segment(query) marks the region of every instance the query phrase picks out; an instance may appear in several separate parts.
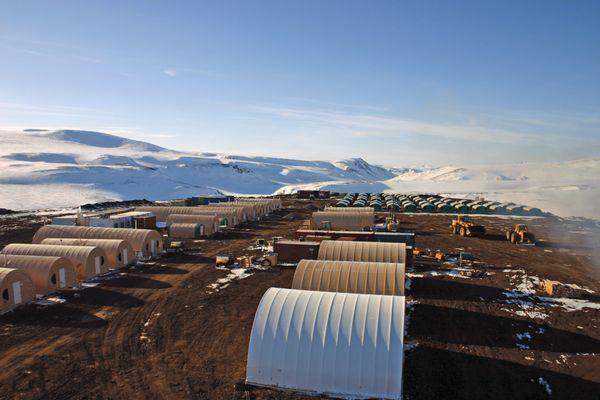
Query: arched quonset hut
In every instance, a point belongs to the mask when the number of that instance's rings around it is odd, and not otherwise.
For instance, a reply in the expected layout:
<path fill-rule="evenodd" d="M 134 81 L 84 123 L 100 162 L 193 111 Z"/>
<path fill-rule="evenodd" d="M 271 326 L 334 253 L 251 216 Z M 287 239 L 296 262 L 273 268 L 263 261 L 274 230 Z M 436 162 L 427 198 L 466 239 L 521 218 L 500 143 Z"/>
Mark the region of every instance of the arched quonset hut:
<path fill-rule="evenodd" d="M 119 239 L 87 239 L 65 238 L 49 238 L 42 240 L 41 244 L 56 245 L 81 246 L 93 246 L 101 248 L 106 254 L 108 268 L 117 269 L 127 266 L 135 262 L 135 253 L 132 246 L 128 241 Z"/>
<path fill-rule="evenodd" d="M 361 211 L 357 212 L 351 211 L 320 211 L 312 213 L 312 220 L 313 224 L 317 229 L 346 230 L 353 230 L 357 231 L 372 230 L 374 225 L 374 213 Z"/>
<path fill-rule="evenodd" d="M 35 294 L 45 295 L 60 290 L 70 288 L 76 286 L 76 272 L 72 263 L 67 259 L 62 257 L 44 256 L 34 256 L 16 255 L 0 254 L 0 267 L 17 269 L 27 274 L 31 280 L 35 288 Z"/>
<path fill-rule="evenodd" d="M 75 269 L 78 281 L 83 281 L 103 273 L 107 272 L 106 259 L 106 254 L 102 249 L 92 246 L 68 246 L 56 245 L 34 244 L 9 244 L 3 248 L 2 253 L 3 254 L 37 256 L 46 256 L 63 257 L 69 260 L 73 265 Z"/>
<path fill-rule="evenodd" d="M 168 233 L 170 238 L 179 239 L 198 239 L 204 236 L 203 224 L 189 223 L 174 223 L 168 226 Z"/>
<path fill-rule="evenodd" d="M 218 231 L 220 223 L 219 219 L 216 214 L 196 215 L 172 214 L 167 217 L 167 226 L 177 223 L 186 223 L 199 224 L 203 226 L 203 235 L 208 236 L 212 235 Z"/>
<path fill-rule="evenodd" d="M 137 258 L 150 258 L 156 256 L 162 249 L 162 237 L 157 231 L 149 229 L 104 228 L 97 227 L 75 226 L 46 225 L 38 229 L 33 238 L 33 243 L 38 243 L 47 238 L 69 238 L 92 239 L 119 239 L 129 241 Z"/>
<path fill-rule="evenodd" d="M 10 268 L 0 268 L 0 315 L 30 301 L 34 300 L 35 296 L 35 289 L 30 277 L 21 270 Z"/>
<path fill-rule="evenodd" d="M 405 265 L 400 263 L 357 262 L 347 261 L 301 260 L 296 267 L 292 285 L 293 289 L 351 293 L 389 295 L 404 296 L 405 276 Z"/>
<path fill-rule="evenodd" d="M 282 205 L 281 199 L 277 198 L 246 198 L 240 197 L 235 199 L 235 203 L 248 203 L 259 204 L 263 206 L 263 211 L 264 215 L 268 214 L 276 210 L 281 208 L 281 203 Z"/>
<path fill-rule="evenodd" d="M 318 260 L 329 260 L 350 261 L 369 262 L 406 263 L 407 255 L 406 245 L 402 243 L 370 242 L 331 241 L 330 241 L 324 240 L 319 247 Z"/>
<path fill-rule="evenodd" d="M 262 298 L 255 315 L 249 346 L 246 381 L 250 384 L 344 397 L 400 399 L 402 392 L 403 338 L 405 300 L 403 296 L 388 296 L 310 291 L 289 289 L 270 288 Z"/>
<path fill-rule="evenodd" d="M 190 215 L 218 215 L 220 226 L 225 226 L 230 227 L 238 225 L 240 221 L 238 217 L 239 213 L 239 210 L 229 209 L 221 209 L 205 206 L 197 206 L 193 207 L 177 206 L 172 207 L 166 206 L 144 206 L 140 207 L 136 207 L 136 211 L 144 211 L 151 212 L 156 215 L 157 221 L 166 222 L 168 217 L 175 214 Z"/>
<path fill-rule="evenodd" d="M 251 221 L 255 220 L 260 217 L 259 213 L 257 212 L 257 208 L 254 204 L 250 203 L 244 203 L 224 202 L 222 203 L 211 203 L 205 206 L 198 206 L 218 210 L 233 210 L 237 213 L 239 221 Z"/>

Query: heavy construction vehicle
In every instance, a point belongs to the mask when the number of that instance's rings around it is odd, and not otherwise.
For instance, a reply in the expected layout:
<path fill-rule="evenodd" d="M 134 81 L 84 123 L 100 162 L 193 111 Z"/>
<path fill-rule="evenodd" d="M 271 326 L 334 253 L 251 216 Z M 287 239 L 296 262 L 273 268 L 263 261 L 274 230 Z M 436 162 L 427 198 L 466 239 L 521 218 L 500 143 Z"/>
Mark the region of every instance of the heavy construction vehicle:
<path fill-rule="evenodd" d="M 535 244 L 535 239 L 534 234 L 530 232 L 525 224 L 516 224 L 512 230 L 506 231 L 506 237 L 511 243 L 516 244 Z"/>
<path fill-rule="evenodd" d="M 393 217 L 386 217 L 386 230 L 389 232 L 398 232 L 399 226 L 399 224 L 395 216 L 391 216 Z"/>
<path fill-rule="evenodd" d="M 459 215 L 456 219 L 452 220 L 451 226 L 451 230 L 452 234 L 460 234 L 461 236 L 476 237 L 480 237 L 485 235 L 485 227 L 482 225 L 478 225 L 469 220 L 467 217 Z"/>

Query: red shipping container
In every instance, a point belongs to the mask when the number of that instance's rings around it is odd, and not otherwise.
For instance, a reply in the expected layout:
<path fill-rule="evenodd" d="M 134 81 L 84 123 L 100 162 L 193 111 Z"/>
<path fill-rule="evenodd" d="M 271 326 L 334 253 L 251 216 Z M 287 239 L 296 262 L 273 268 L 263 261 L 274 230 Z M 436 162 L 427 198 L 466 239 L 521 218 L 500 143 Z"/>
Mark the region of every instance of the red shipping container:
<path fill-rule="evenodd" d="M 374 241 L 375 237 L 373 232 L 357 231 L 339 231 L 317 230 L 300 229 L 295 232 L 295 238 L 298 239 L 305 238 L 308 236 L 327 236 L 332 238 L 333 241 L 340 237 L 354 237 L 358 241 Z"/>
<path fill-rule="evenodd" d="M 134 217 L 133 220 L 133 227 L 137 229 L 156 229 L 156 216 L 146 216 L 144 217 Z"/>
<path fill-rule="evenodd" d="M 317 259 L 320 243 L 321 242 L 305 241 L 280 240 L 274 243 L 274 252 L 278 254 L 278 262 L 286 264 L 297 264 L 302 259 Z"/>
<path fill-rule="evenodd" d="M 332 240 L 332 237 L 328 236 L 313 236 L 309 235 L 303 237 L 303 240 L 315 242 L 321 242 L 324 240 Z"/>

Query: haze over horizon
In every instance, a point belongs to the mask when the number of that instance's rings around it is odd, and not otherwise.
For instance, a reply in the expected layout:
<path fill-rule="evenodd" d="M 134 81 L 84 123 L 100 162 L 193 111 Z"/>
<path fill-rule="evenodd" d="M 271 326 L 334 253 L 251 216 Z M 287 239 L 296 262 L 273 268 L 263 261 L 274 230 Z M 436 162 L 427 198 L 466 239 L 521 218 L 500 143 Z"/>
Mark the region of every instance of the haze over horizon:
<path fill-rule="evenodd" d="M 393 166 L 553 161 L 597 157 L 600 153 L 600 51 L 596 42 L 600 34 L 600 2 L 565 3 L 552 1 L 541 3 L 504 2 L 496 4 L 463 1 L 445 5 L 433 2 L 405 3 L 386 1 L 368 4 L 346 1 L 287 3 L 268 1 L 226 2 L 55 2 L 27 1 L 5 3 L 0 19 L 0 53 L 6 62 L 0 63 L 0 128 L 71 128 L 106 132 L 179 150 L 330 160 L 360 157 L 372 163 Z"/>

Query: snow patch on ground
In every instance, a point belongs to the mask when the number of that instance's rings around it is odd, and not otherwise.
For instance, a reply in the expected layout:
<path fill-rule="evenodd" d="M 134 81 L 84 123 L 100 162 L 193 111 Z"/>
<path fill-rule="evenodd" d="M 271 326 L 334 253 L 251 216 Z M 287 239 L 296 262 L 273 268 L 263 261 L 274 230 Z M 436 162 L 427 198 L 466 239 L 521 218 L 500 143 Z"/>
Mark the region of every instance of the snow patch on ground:
<path fill-rule="evenodd" d="M 151 313 L 147 320 L 143 323 L 143 327 L 139 337 L 139 340 L 146 343 L 151 341 L 150 337 L 146 330 L 150 325 L 152 325 L 161 314 L 162 313 L 156 312 L 152 313 Z"/>
<path fill-rule="evenodd" d="M 530 349 L 530 345 L 526 343 L 530 343 L 532 338 L 530 333 L 529 332 L 526 332 L 522 333 L 518 333 L 515 335 L 517 340 L 516 344 L 519 349 L 526 350 Z"/>
<path fill-rule="evenodd" d="M 38 299 L 34 302 L 36 305 L 47 306 L 52 306 L 66 303 L 66 299 L 62 298 L 58 296 L 50 296 L 46 297 L 43 297 L 39 299 Z"/>
<path fill-rule="evenodd" d="M 538 379 L 538 383 L 542 386 L 548 395 L 552 395 L 552 390 L 549 384 L 543 377 L 539 377 Z"/>
<path fill-rule="evenodd" d="M 536 319 L 544 319 L 549 316 L 548 312 L 552 308 L 558 307 L 567 312 L 580 311 L 586 309 L 600 309 L 600 303 L 584 299 L 579 299 L 560 297 L 550 297 L 537 295 L 536 289 L 540 287 L 541 279 L 534 275 L 527 275 L 523 269 L 505 269 L 504 272 L 511 273 L 509 280 L 513 289 L 507 290 L 502 293 L 505 298 L 502 302 L 517 306 L 519 310 L 510 311 L 517 315 Z M 592 290 L 572 284 L 567 285 L 575 288 L 582 289 L 589 293 L 594 293 Z"/>
<path fill-rule="evenodd" d="M 262 269 L 262 267 L 255 266 L 250 269 L 242 268 L 234 268 L 230 269 L 225 267 L 217 267 L 217 269 L 226 270 L 230 272 L 226 277 L 218 279 L 213 283 L 206 286 L 209 290 L 205 293 L 210 294 L 219 291 L 229 286 L 230 283 L 235 280 L 241 280 L 253 275 L 256 270 Z"/>

